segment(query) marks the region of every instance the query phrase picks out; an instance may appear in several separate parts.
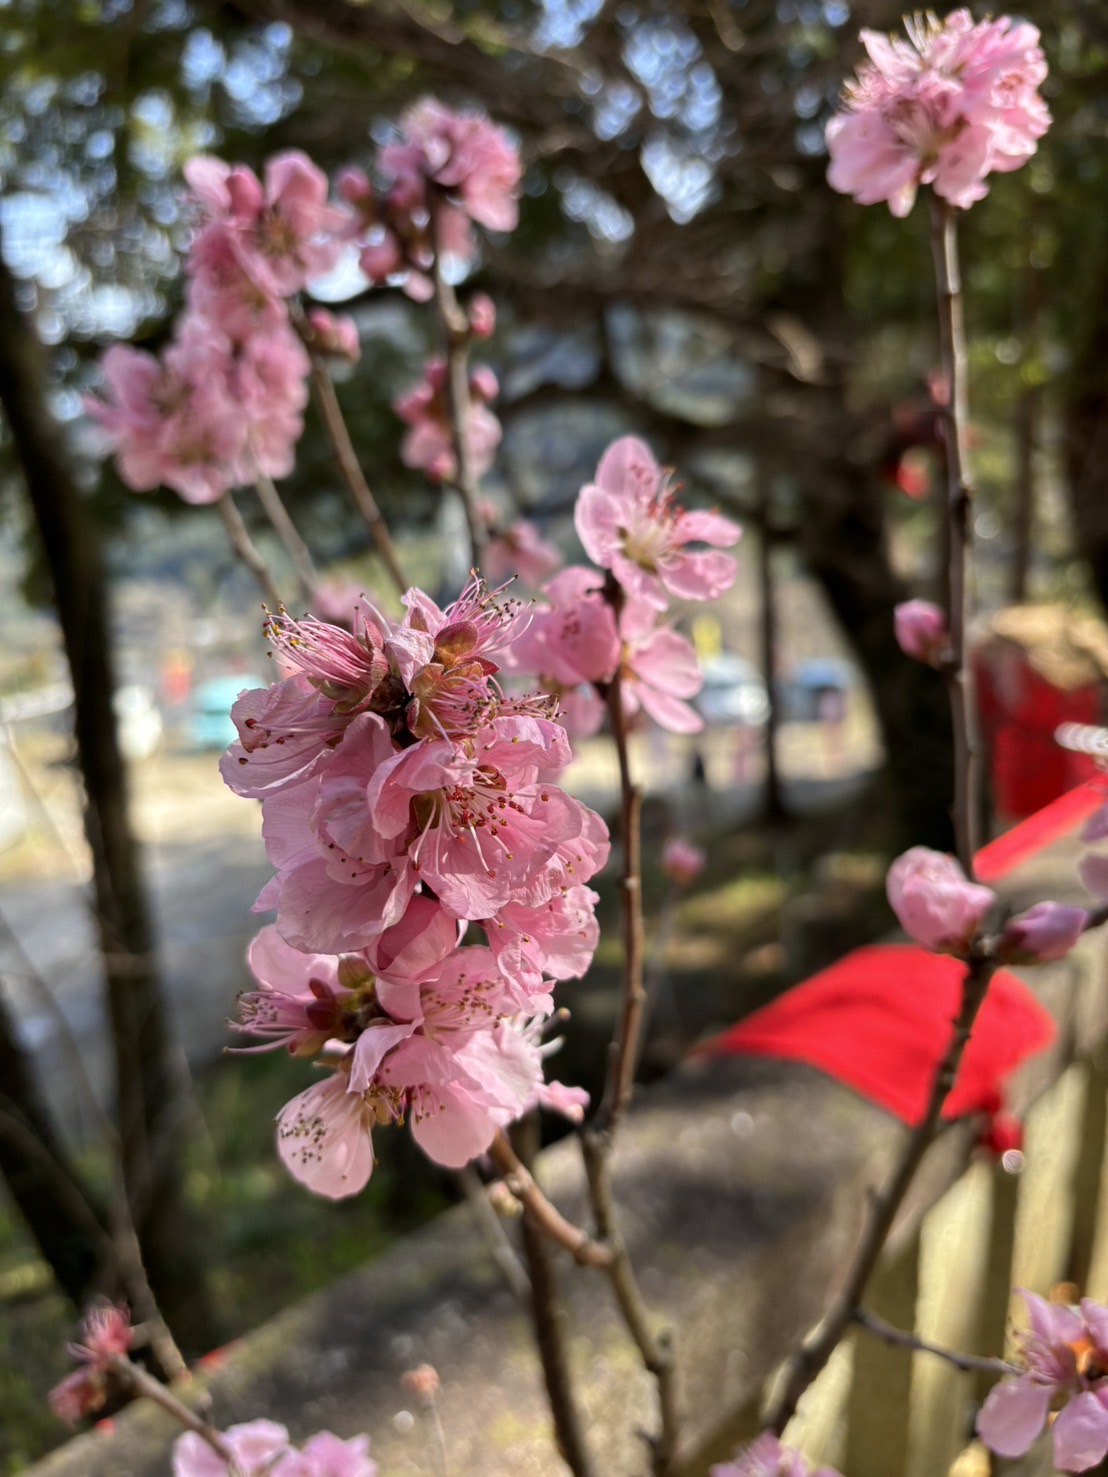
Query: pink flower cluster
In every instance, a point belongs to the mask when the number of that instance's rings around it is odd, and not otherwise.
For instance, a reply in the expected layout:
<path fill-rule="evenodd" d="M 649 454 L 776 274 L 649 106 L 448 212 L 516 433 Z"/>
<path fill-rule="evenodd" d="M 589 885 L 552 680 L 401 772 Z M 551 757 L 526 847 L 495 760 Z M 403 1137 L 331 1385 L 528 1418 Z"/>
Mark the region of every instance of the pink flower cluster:
<path fill-rule="evenodd" d="M 436 357 L 426 362 L 423 379 L 395 401 L 393 407 L 397 416 L 409 426 L 401 447 L 401 458 L 406 465 L 440 481 L 451 481 L 458 475 L 446 395 L 447 371 L 445 361 Z M 471 474 L 479 478 L 490 468 L 502 434 L 500 422 L 487 406 L 498 394 L 499 387 L 495 374 L 486 366 L 476 366 L 469 372 L 469 402 L 465 424 L 466 446 Z"/>
<path fill-rule="evenodd" d="M 1052 1425 L 1054 1465 L 1062 1472 L 1083 1472 L 1100 1465 L 1108 1454 L 1108 1307 L 1085 1298 L 1077 1308 L 1051 1303 L 1033 1293 L 1021 1290 L 1030 1317 L 1030 1328 L 1023 1334 L 1021 1356 L 1024 1372 L 993 1387 L 977 1417 L 977 1433 L 988 1448 L 1001 1457 L 1016 1458 L 1027 1452 L 1048 1422 L 1052 1409 L 1059 1411 Z"/>
<path fill-rule="evenodd" d="M 739 1452 L 734 1461 L 710 1467 L 710 1477 L 840 1477 L 839 1473 L 823 1466 L 814 1472 L 799 1452 L 783 1446 L 777 1437 L 771 1433 L 764 1433 L 750 1445 Z"/>
<path fill-rule="evenodd" d="M 405 292 L 415 300 L 427 301 L 432 294 L 431 268 L 436 251 L 467 263 L 476 251 L 472 223 L 497 231 L 513 231 L 518 219 L 517 195 L 522 171 L 518 151 L 497 127 L 481 116 L 456 113 L 434 100 L 422 99 L 402 120 L 399 140 L 382 148 L 377 161 L 382 188 L 377 192 L 363 170 L 347 169 L 339 179 L 339 193 L 358 212 L 361 268 L 374 284 L 393 276 L 402 276 Z"/>
<path fill-rule="evenodd" d="M 535 589 L 562 564 L 562 557 L 557 548 L 542 536 L 535 524 L 525 519 L 517 519 L 507 524 L 499 522 L 496 508 L 490 503 L 482 503 L 480 509 L 490 529 L 491 535 L 485 554 L 483 572 L 489 582 L 495 584 L 515 576 Z"/>
<path fill-rule="evenodd" d="M 369 1456 L 369 1438 L 364 1434 L 345 1441 L 325 1430 L 310 1437 L 301 1448 L 294 1447 L 284 1426 L 263 1418 L 231 1427 L 219 1435 L 234 1459 L 232 1467 L 198 1434 L 187 1431 L 176 1440 L 173 1450 L 172 1477 L 377 1477 L 378 1466 Z"/>
<path fill-rule="evenodd" d="M 277 874 L 258 900 L 258 909 L 276 909 L 276 926 L 263 930 L 249 954 L 259 988 L 242 999 L 241 1028 L 269 1046 L 323 1059 L 328 1074 L 286 1106 L 278 1118 L 278 1150 L 293 1175 L 318 1193 L 337 1198 L 360 1191 L 372 1170 L 371 1127 L 407 1119 L 423 1149 L 441 1164 L 460 1166 L 486 1150 L 496 1131 L 538 1101 L 580 1117 L 585 1095 L 542 1082 L 541 1026 L 553 1008 L 551 983 L 583 974 L 597 943 L 593 893 L 586 884 L 606 861 L 610 844 L 601 818 L 553 783 L 572 755 L 549 696 L 506 697 L 496 679 L 498 660 L 527 619 L 517 602 L 499 600 L 476 581 L 445 611 L 416 589 L 406 595 L 407 614 L 396 626 L 366 607 L 350 632 L 310 619 L 270 616 L 267 632 L 288 675 L 271 688 L 244 692 L 232 711 L 240 736 L 220 765 L 230 788 L 262 802 L 263 837 Z M 460 942 L 472 924 L 483 932 L 484 943 Z"/>
<path fill-rule="evenodd" d="M 869 57 L 845 92 L 845 110 L 832 119 L 827 128 L 830 185 L 865 205 L 887 200 L 893 215 L 904 216 L 911 210 L 919 184 L 929 184 L 947 202 L 963 209 L 984 197 L 989 173 L 1016 170 L 1032 155 L 1052 120 L 1038 90 L 1048 71 L 1035 26 L 1006 17 L 975 23 L 967 9 L 958 9 L 940 21 L 930 14 L 907 21 L 908 40 L 864 30 L 860 35 Z"/>
<path fill-rule="evenodd" d="M 737 572 L 734 558 L 715 549 L 691 550 L 689 544 L 732 545 L 742 534 L 738 526 L 715 512 L 687 512 L 676 503 L 667 477 L 643 442 L 628 436 L 613 443 L 600 462 L 595 482 L 582 487 L 576 507 L 575 524 L 585 550 L 600 568 L 567 566 L 541 587 L 547 603 L 537 606 L 531 624 L 511 653 L 516 670 L 537 674 L 544 690 L 559 694 L 566 723 L 577 737 L 595 732 L 603 718 L 602 690 L 620 673 L 622 702 L 628 718 L 642 711 L 664 728 L 681 733 L 696 732 L 704 725 L 687 701 L 699 691 L 702 680 L 694 648 L 686 638 L 657 620 L 667 607 L 669 593 L 697 601 L 713 598 L 730 586 Z"/>
<path fill-rule="evenodd" d="M 54 1413 L 70 1425 L 102 1408 L 109 1391 L 109 1379 L 113 1358 L 127 1356 L 132 1345 L 132 1331 L 129 1312 L 126 1307 L 103 1303 L 90 1308 L 82 1321 L 80 1341 L 67 1345 L 68 1352 L 79 1361 L 79 1367 L 50 1391 L 49 1400 Z"/>
<path fill-rule="evenodd" d="M 86 408 L 110 436 L 124 482 L 139 492 L 165 483 L 191 503 L 214 502 L 233 486 L 252 483 L 259 473 L 279 479 L 291 472 L 307 399 L 308 354 L 290 322 L 287 299 L 337 262 L 349 214 L 327 203 L 327 178 L 299 151 L 289 151 L 270 158 L 262 182 L 250 169 L 204 156 L 191 159 L 184 170 L 203 217 L 185 263 L 189 281 L 186 307 L 170 344 L 159 357 L 125 346 L 112 346 L 103 359 L 107 398 L 88 397 Z M 313 332 L 348 356 L 357 348 L 353 324 L 327 316 L 314 322 Z"/>

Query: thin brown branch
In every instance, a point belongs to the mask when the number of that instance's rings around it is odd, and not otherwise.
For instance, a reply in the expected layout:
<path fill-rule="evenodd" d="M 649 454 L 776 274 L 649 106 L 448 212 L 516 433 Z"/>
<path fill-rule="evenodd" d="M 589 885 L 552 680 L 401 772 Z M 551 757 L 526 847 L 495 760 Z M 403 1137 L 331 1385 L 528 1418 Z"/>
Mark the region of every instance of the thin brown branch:
<path fill-rule="evenodd" d="M 573 1380 L 567 1336 L 567 1315 L 561 1299 L 554 1248 L 526 1208 L 521 1217 L 521 1240 L 528 1271 L 529 1306 L 558 1450 L 574 1477 L 595 1477 L 595 1468 L 590 1455 Z M 531 1113 L 513 1127 L 512 1140 L 523 1161 L 530 1165 L 540 1140 L 537 1113 Z"/>
<path fill-rule="evenodd" d="M 942 367 L 947 389 L 947 401 L 942 419 L 948 482 L 947 514 L 949 527 L 950 650 L 944 666 L 952 712 L 954 743 L 955 785 L 953 815 L 957 856 L 967 876 L 972 879 L 978 817 L 977 727 L 971 669 L 966 659 L 966 634 L 970 605 L 969 571 L 971 562 L 973 493 L 967 465 L 966 430 L 968 423 L 967 356 L 954 207 L 931 193 L 931 239 L 937 287 Z"/>
<path fill-rule="evenodd" d="M 479 491 L 470 453 L 468 422 L 471 400 L 468 353 L 470 335 L 467 318 L 443 272 L 441 243 L 444 200 L 433 194 L 431 199 L 432 231 L 435 246 L 432 270 L 434 297 L 444 343 L 446 367 L 446 402 L 455 466 L 452 482 L 462 501 L 470 540 L 470 561 L 473 568 L 480 569 L 488 542 L 488 528 L 479 506 Z"/>
<path fill-rule="evenodd" d="M 502 1133 L 498 1132 L 489 1149 L 489 1155 L 508 1188 L 545 1234 L 569 1252 L 580 1265 L 606 1267 L 613 1261 L 610 1248 L 567 1220 L 546 1197 Z"/>
<path fill-rule="evenodd" d="M 110 1368 L 122 1384 L 135 1396 L 149 1399 L 163 1409 L 184 1428 L 195 1433 L 234 1471 L 235 1455 L 223 1439 L 220 1433 L 174 1395 L 171 1390 L 139 1366 L 122 1355 L 113 1355 L 110 1361 Z"/>
<path fill-rule="evenodd" d="M 944 1360 L 963 1372 L 981 1372 L 1002 1376 L 1019 1373 L 1018 1367 L 999 1359 L 965 1354 L 928 1341 L 913 1332 L 900 1329 L 860 1307 L 853 1310 L 852 1321 L 888 1344 L 930 1354 Z"/>
<path fill-rule="evenodd" d="M 795 1411 L 799 1399 L 823 1368 L 846 1332 L 864 1296 L 898 1212 L 922 1162 L 939 1129 L 943 1105 L 953 1085 L 976 1018 L 996 966 L 992 959 L 980 954 L 970 960 L 963 984 L 961 1006 L 948 1047 L 935 1073 L 924 1118 L 906 1137 L 888 1184 L 875 1196 L 863 1235 L 844 1286 L 824 1320 L 787 1365 L 779 1393 L 768 1414 L 766 1424 L 780 1434 Z"/>
<path fill-rule="evenodd" d="M 612 1139 L 610 1130 L 591 1128 L 583 1135 L 582 1144 L 590 1197 L 598 1235 L 611 1254 L 607 1270 L 621 1315 L 645 1367 L 656 1383 L 659 1406 L 659 1429 L 657 1435 L 648 1437 L 652 1455 L 652 1470 L 656 1477 L 668 1477 L 675 1459 L 679 1424 L 675 1365 L 671 1335 L 668 1330 L 654 1331 L 616 1217 L 610 1170 Z"/>
<path fill-rule="evenodd" d="M 330 375 L 322 361 L 309 349 L 312 360 L 311 383 L 338 465 L 351 496 L 369 530 L 377 552 L 398 594 L 404 594 L 409 587 L 400 566 L 388 527 L 365 477 L 353 446 Z"/>
<path fill-rule="evenodd" d="M 314 600 L 319 581 L 317 572 L 309 550 L 296 527 L 272 479 L 259 470 L 255 477 L 255 486 L 265 514 L 282 542 L 292 561 L 300 582 L 306 603 L 310 606 Z"/>
<path fill-rule="evenodd" d="M 268 602 L 276 609 L 282 607 L 283 601 L 267 565 L 250 537 L 242 518 L 228 490 L 219 498 L 217 504 L 234 553 L 256 578 Z"/>

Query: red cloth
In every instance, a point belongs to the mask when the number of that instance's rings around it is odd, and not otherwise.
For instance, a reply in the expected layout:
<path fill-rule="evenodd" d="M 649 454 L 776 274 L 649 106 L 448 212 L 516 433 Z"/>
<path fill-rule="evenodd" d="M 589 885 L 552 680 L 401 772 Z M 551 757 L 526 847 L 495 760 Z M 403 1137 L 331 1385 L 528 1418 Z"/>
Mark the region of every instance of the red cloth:
<path fill-rule="evenodd" d="M 698 1049 L 698 1055 L 764 1055 L 805 1062 L 841 1081 L 911 1125 L 923 1118 L 935 1070 L 949 1042 L 966 967 L 963 962 L 907 944 L 863 947 L 799 985 Z M 1008 971 L 1001 970 L 993 978 L 943 1114 L 947 1119 L 978 1111 L 995 1114 L 1003 1103 L 1005 1079 L 1024 1059 L 1048 1045 L 1057 1032 L 1053 1020 L 1028 987 Z"/>
<path fill-rule="evenodd" d="M 975 854 L 975 870 L 977 881 L 991 883 L 1007 875 L 1025 860 L 1074 829 L 1108 801 L 1108 775 L 1098 772 L 1097 776 L 1060 796 L 983 847 Z"/>

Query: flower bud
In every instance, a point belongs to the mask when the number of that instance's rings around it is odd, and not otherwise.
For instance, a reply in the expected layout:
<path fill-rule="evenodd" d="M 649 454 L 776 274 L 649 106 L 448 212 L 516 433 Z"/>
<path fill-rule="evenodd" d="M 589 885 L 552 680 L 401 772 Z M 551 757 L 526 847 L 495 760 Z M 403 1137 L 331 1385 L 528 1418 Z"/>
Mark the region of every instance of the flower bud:
<path fill-rule="evenodd" d="M 335 315 L 323 308 L 314 308 L 307 317 L 312 331 L 314 347 L 324 354 L 346 360 L 353 365 L 361 356 L 361 347 L 356 324 L 348 315 Z"/>
<path fill-rule="evenodd" d="M 704 851 L 681 836 L 671 836 L 664 844 L 662 856 L 662 869 L 669 878 L 683 886 L 689 886 L 700 874 L 704 868 L 706 860 Z"/>
<path fill-rule="evenodd" d="M 1009 921 L 1005 927 L 999 945 L 999 957 L 1004 963 L 1035 964 L 1062 958 L 1074 946 L 1087 924 L 1089 915 L 1085 909 L 1048 901 L 1037 904 L 1026 912 Z"/>
<path fill-rule="evenodd" d="M 439 1387 L 439 1377 L 434 1367 L 429 1364 L 424 1363 L 411 1370 L 405 1372 L 401 1378 L 403 1386 L 409 1393 L 418 1395 L 425 1398 L 433 1397 Z"/>
<path fill-rule="evenodd" d="M 914 659 L 933 666 L 938 664 L 949 642 L 949 636 L 945 613 L 937 604 L 923 600 L 910 600 L 896 606 L 894 614 L 896 640 L 904 653 Z"/>
<path fill-rule="evenodd" d="M 474 337 L 481 339 L 490 337 L 495 330 L 496 322 L 496 311 L 494 301 L 486 293 L 478 293 L 469 301 L 468 317 L 470 331 Z"/>
<path fill-rule="evenodd" d="M 996 896 L 989 888 L 968 881 L 955 858 L 924 847 L 914 847 L 897 859 L 890 869 L 887 881 L 888 899 L 904 931 L 917 942 L 936 951 L 961 954 L 966 951 Z"/>

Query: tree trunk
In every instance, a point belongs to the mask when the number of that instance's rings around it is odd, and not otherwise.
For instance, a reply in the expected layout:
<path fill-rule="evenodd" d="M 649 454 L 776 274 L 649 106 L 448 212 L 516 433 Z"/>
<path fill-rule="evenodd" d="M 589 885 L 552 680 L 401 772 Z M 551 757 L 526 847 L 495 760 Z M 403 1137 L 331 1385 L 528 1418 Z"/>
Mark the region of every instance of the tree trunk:
<path fill-rule="evenodd" d="M 180 1072 L 174 1070 L 151 921 L 136 844 L 129 822 L 125 769 L 118 745 L 112 703 L 114 687 L 105 586 L 97 542 L 68 458 L 64 434 L 48 410 L 42 350 L 32 325 L 18 309 L 13 278 L 0 258 L 0 394 L 51 579 L 74 691 L 76 752 L 84 787 L 85 827 L 93 863 L 93 907 L 103 965 L 115 1054 L 117 1109 L 127 1191 L 153 1289 L 181 1344 L 194 1352 L 210 1346 L 211 1331 L 181 1199 L 184 1098 Z"/>
<path fill-rule="evenodd" d="M 112 1247 L 105 1223 L 67 1161 L 4 1000 L 0 997 L 0 1172 L 44 1260 L 49 1264 L 62 1291 L 81 1310 L 95 1292 L 112 1288 Z"/>
<path fill-rule="evenodd" d="M 820 483 L 820 496 L 808 498 L 800 538 L 807 567 L 821 585 L 870 682 L 886 750 L 886 765 L 895 813 L 895 844 L 924 845 L 946 851 L 953 848 L 953 832 L 948 806 L 954 788 L 949 706 L 943 680 L 936 671 L 906 657 L 894 639 L 894 607 L 910 595 L 890 563 L 885 534 L 883 491 L 863 467 L 844 459 L 840 464 L 830 459 L 807 475 Z"/>

